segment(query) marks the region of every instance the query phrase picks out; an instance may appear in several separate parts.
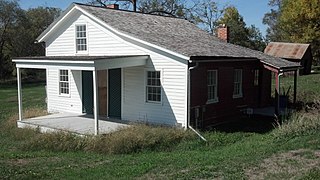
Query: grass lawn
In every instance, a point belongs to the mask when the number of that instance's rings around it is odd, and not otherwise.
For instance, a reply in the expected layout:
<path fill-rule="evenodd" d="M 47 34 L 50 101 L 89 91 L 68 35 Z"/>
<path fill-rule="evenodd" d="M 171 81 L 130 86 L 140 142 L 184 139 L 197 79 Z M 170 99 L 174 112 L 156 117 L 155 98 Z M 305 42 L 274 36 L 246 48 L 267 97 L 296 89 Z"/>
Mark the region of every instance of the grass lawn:
<path fill-rule="evenodd" d="M 15 86 L 0 87 L 0 179 L 118 179 L 212 179 L 216 178 L 231 179 L 289 179 L 293 177 L 300 179 L 315 179 L 320 178 L 320 129 L 316 125 L 302 132 L 289 131 L 289 133 L 281 133 L 278 128 L 264 133 L 241 132 L 204 132 L 203 134 L 209 142 L 205 143 L 196 138 L 187 139 L 173 145 L 169 148 L 156 150 L 143 150 L 135 153 L 123 154 L 104 154 L 91 151 L 71 150 L 62 151 L 54 149 L 29 149 L 25 147 L 37 132 L 33 132 L 16 128 L 8 129 L 6 123 L 11 116 L 17 113 L 17 91 Z M 23 86 L 23 102 L 24 108 L 36 107 L 45 109 L 45 92 L 43 84 L 30 84 Z M 299 77 L 299 93 L 315 92 L 310 99 L 320 94 L 320 74 L 303 77 Z"/>

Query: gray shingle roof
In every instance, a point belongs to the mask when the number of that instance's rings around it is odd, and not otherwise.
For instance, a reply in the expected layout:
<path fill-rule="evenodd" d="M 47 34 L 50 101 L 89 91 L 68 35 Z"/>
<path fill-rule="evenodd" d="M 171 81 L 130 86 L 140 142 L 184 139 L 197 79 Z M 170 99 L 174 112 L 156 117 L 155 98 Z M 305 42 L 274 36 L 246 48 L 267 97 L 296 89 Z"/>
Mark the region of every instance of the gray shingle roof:
<path fill-rule="evenodd" d="M 16 57 L 12 59 L 14 60 L 18 59 L 35 60 L 57 60 L 66 61 L 64 60 L 71 61 L 87 61 L 102 60 L 106 60 L 122 58 L 137 57 L 148 57 L 148 55 L 121 55 L 119 56 L 41 56 L 23 57 Z"/>
<path fill-rule="evenodd" d="M 202 30 L 195 25 L 184 19 L 160 16 L 127 11 L 110 9 L 80 4 L 76 4 L 84 10 L 105 22 L 112 27 L 123 33 L 170 50 L 189 57 L 196 56 L 228 57 L 256 58 L 266 63 L 279 68 L 286 67 L 299 66 L 298 64 L 285 60 L 267 55 L 261 52 L 253 50 L 243 47 L 220 41 L 219 39 Z"/>

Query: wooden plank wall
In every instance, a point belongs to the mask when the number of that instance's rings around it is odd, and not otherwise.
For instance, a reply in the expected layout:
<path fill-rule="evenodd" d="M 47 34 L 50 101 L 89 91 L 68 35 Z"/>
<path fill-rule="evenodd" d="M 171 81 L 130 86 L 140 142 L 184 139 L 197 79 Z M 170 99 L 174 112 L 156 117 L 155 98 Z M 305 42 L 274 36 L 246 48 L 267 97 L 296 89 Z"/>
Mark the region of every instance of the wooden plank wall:
<path fill-rule="evenodd" d="M 107 116 L 108 103 L 107 99 L 107 77 L 108 71 L 106 70 L 101 70 L 99 71 L 98 72 L 98 79 L 99 97 L 99 115 Z"/>

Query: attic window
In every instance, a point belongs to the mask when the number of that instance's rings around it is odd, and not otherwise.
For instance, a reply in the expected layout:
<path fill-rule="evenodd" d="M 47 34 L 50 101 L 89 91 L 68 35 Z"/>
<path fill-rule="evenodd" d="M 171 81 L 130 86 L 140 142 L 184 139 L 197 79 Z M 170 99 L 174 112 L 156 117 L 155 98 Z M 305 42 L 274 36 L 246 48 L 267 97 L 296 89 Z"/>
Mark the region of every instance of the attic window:
<path fill-rule="evenodd" d="M 86 25 L 76 25 L 76 49 L 77 53 L 79 52 L 83 52 L 87 51 L 87 36 Z"/>

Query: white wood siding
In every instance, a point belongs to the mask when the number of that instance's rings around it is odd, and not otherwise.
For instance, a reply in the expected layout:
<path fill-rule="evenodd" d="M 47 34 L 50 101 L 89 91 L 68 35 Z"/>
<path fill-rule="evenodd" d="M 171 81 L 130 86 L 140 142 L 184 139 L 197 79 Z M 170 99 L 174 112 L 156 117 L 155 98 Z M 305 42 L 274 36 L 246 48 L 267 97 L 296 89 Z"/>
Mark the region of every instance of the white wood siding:
<path fill-rule="evenodd" d="M 123 107 L 122 118 L 125 120 L 131 120 L 149 123 L 175 125 L 179 124 L 185 127 L 186 113 L 186 77 L 186 67 L 176 63 L 174 63 L 169 59 L 163 56 L 161 56 L 155 53 L 149 52 L 151 56 L 151 60 L 146 67 L 137 67 L 125 68 L 123 71 Z M 162 100 L 161 104 L 146 102 L 146 70 L 161 70 Z"/>
<path fill-rule="evenodd" d="M 59 69 L 57 68 L 48 68 L 47 71 L 47 90 L 48 96 L 47 94 L 48 102 L 48 112 L 52 113 L 55 112 L 63 112 L 82 113 L 82 108 L 81 93 L 82 95 L 81 71 L 74 71 L 76 70 L 69 71 L 70 95 L 71 96 L 63 96 L 59 95 Z"/>
<path fill-rule="evenodd" d="M 46 56 L 72 56 L 77 55 L 75 45 L 75 24 L 86 24 L 87 28 L 87 40 L 88 54 L 84 54 L 87 55 L 95 56 L 104 55 L 128 55 L 137 54 L 142 55 L 146 53 L 133 46 L 106 30 L 101 26 L 95 22 L 84 15 L 79 13 L 75 13 L 72 17 L 65 22 L 59 29 L 58 33 L 51 37 L 49 39 L 46 43 Z"/>
<path fill-rule="evenodd" d="M 75 44 L 75 24 L 86 24 L 88 31 L 88 55 L 140 55 L 145 54 L 150 55 L 150 60 L 148 60 L 148 65 L 136 67 L 124 68 L 122 76 L 123 83 L 122 92 L 122 119 L 126 120 L 147 122 L 160 124 L 179 125 L 185 126 L 187 115 L 187 83 L 187 65 L 178 62 L 174 60 L 130 43 L 116 36 L 91 19 L 79 13 L 75 13 L 64 25 L 60 27 L 60 31 L 50 38 L 46 43 L 46 56 L 72 56 L 76 55 Z M 68 111 L 82 113 L 81 92 L 82 94 L 81 81 L 81 71 L 73 71 L 73 74 L 70 88 L 71 92 L 71 97 L 60 97 L 58 94 L 58 69 L 49 69 L 48 79 L 48 107 L 49 111 Z M 145 98 L 145 82 L 146 80 L 145 73 L 148 69 L 161 70 L 162 96 L 162 103 L 158 104 L 146 103 Z"/>

